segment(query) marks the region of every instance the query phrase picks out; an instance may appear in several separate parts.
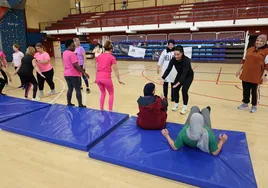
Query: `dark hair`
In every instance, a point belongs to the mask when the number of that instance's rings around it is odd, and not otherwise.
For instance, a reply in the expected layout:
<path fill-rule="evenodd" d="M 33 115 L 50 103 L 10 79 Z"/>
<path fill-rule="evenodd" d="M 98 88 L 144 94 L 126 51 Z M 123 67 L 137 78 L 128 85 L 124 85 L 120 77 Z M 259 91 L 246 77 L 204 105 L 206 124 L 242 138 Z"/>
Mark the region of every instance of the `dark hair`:
<path fill-rule="evenodd" d="M 18 44 L 13 44 L 14 47 L 20 50 L 20 45 Z"/>
<path fill-rule="evenodd" d="M 104 45 L 105 52 L 106 51 L 111 51 L 109 50 L 113 49 L 112 42 L 113 41 L 107 40 Z"/>
<path fill-rule="evenodd" d="M 75 42 L 71 39 L 70 39 L 66 41 L 65 42 L 65 47 L 68 48 L 69 48 L 72 43 L 73 43 Z"/>
<path fill-rule="evenodd" d="M 174 51 L 178 51 L 184 54 L 184 50 L 182 46 L 180 45 L 178 45 L 176 46 Z"/>
<path fill-rule="evenodd" d="M 102 48 L 102 45 L 99 43 L 98 42 L 96 46 L 99 46 L 99 48 Z"/>
<path fill-rule="evenodd" d="M 175 41 L 173 39 L 169 39 L 171 40 L 168 40 L 168 46 L 171 42 L 174 46 L 175 45 Z"/>
<path fill-rule="evenodd" d="M 37 48 L 37 47 L 40 48 L 41 48 L 45 51 L 46 51 L 45 47 L 41 44 L 43 43 L 38 43 L 34 46 Z"/>

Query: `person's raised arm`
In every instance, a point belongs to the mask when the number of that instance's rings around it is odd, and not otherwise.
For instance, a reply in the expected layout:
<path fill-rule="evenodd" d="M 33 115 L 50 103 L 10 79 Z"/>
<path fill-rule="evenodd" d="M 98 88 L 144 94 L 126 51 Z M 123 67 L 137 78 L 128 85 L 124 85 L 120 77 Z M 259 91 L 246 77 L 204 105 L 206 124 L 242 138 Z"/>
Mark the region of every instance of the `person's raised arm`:
<path fill-rule="evenodd" d="M 225 142 L 227 141 L 228 137 L 225 133 L 224 135 L 220 135 L 219 137 L 218 148 L 215 152 L 212 152 L 212 155 L 216 156 L 217 155 L 220 153 Z"/>
<path fill-rule="evenodd" d="M 173 150 L 178 150 L 178 147 L 177 149 L 174 142 L 169 135 L 169 131 L 167 129 L 163 129 L 162 131 L 162 135 L 166 138 L 169 144 Z"/>

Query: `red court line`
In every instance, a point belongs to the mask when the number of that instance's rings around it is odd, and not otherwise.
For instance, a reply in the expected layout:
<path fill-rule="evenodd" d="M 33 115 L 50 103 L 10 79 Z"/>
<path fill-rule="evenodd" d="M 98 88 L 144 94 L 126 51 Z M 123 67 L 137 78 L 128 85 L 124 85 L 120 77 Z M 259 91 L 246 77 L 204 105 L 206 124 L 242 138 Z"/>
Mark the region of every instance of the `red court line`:
<path fill-rule="evenodd" d="M 226 98 L 219 97 L 207 95 L 193 92 L 190 92 L 188 93 L 193 94 L 205 97 L 216 99 L 227 101 L 241 103 L 241 101 L 239 100 L 226 99 Z M 144 75 L 144 71 L 142 71 L 142 76 L 149 81 L 150 81 L 156 84 L 161 85 L 160 83 L 155 82 L 155 81 L 148 78 Z M 260 104 L 258 105 L 261 106 L 268 107 L 268 105 Z"/>
<path fill-rule="evenodd" d="M 222 70 L 222 67 L 221 67 L 218 74 L 217 81 L 216 79 L 216 84 L 218 84 L 221 74 Z"/>
<path fill-rule="evenodd" d="M 197 68 L 199 66 L 195 66 L 193 69 L 193 70 Z"/>

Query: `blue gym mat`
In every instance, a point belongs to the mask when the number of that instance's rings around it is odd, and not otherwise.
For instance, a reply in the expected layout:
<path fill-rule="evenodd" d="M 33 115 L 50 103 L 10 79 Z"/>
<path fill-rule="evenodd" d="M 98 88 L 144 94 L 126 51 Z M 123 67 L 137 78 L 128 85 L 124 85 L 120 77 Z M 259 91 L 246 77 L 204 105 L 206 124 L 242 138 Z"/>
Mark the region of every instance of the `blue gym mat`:
<path fill-rule="evenodd" d="M 130 115 L 111 112 L 95 110 L 84 108 L 70 107 L 62 105 L 53 105 L 49 108 L 45 108 L 17 118 L 1 123 L 0 122 L 0 127 L 4 130 L 20 134 L 31 137 L 61 145 L 81 150 L 86 151 L 118 126 L 127 119 Z"/>
<path fill-rule="evenodd" d="M 0 96 L 0 122 L 2 122 L 30 113 L 37 110 L 51 106 L 50 104 L 46 103 L 36 102 L 28 100 L 16 98 L 5 96 Z"/>
<path fill-rule="evenodd" d="M 257 187 L 249 152 L 245 133 L 240 132 L 217 130 L 214 131 L 217 136 L 222 133 L 228 134 L 229 138 L 222 151 L 218 156 L 214 156 L 204 153 L 197 149 L 193 148 L 184 147 L 177 151 L 173 151 L 168 144 L 166 140 L 162 135 L 160 131 L 148 131 L 140 129 L 136 125 L 136 118 L 132 117 L 92 148 L 89 152 L 89 157 L 100 160 L 119 165 L 140 171 L 167 178 L 196 186 L 200 187 L 213 188 L 217 187 L 226 188 L 253 188 Z M 177 124 L 168 123 L 167 128 L 170 132 L 171 137 L 175 139 L 182 126 Z"/>

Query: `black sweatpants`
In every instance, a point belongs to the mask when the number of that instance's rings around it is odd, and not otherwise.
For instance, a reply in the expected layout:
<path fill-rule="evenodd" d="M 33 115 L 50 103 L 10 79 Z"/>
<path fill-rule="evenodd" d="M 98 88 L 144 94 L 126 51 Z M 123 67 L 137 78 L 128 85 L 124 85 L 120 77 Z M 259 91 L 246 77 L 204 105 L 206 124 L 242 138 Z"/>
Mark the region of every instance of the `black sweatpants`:
<path fill-rule="evenodd" d="M 73 89 L 75 89 L 76 93 L 76 97 L 78 102 L 79 107 L 80 106 L 84 105 L 82 104 L 82 100 L 81 87 L 80 89 L 81 85 L 81 77 L 73 76 L 65 76 L 65 79 L 67 83 L 68 88 L 67 97 L 67 104 L 69 105 L 73 104 L 71 102 Z"/>
<path fill-rule="evenodd" d="M 85 83 L 87 88 L 89 87 L 89 85 L 87 77 L 83 74 L 82 73 L 82 77 Z M 85 72 L 85 68 L 84 70 L 83 65 L 80 65 L 80 66 Z M 81 83 L 81 88 L 82 86 L 82 81 Z"/>
<path fill-rule="evenodd" d="M 2 91 L 5 86 L 6 83 L 4 79 L 0 78 L 0 96 L 2 93 Z"/>
<path fill-rule="evenodd" d="M 5 72 L 1 69 L 2 70 L 0 70 L 2 75 L 3 75 L 5 82 L 5 84 L 8 84 L 8 78 Z"/>
<path fill-rule="evenodd" d="M 251 102 L 253 106 L 257 106 L 258 100 L 258 84 L 251 83 L 242 81 L 243 91 L 243 103 L 248 104 L 250 101 L 250 93 L 252 98 L 251 101 Z"/>
<path fill-rule="evenodd" d="M 174 83 L 172 84 L 174 99 L 175 103 L 179 103 L 179 92 L 182 87 L 183 103 L 184 105 L 188 105 L 189 95 L 188 96 L 188 91 L 192 83 L 193 79 L 192 75 L 191 77 L 186 77 L 183 83 L 178 86 L 179 87 L 173 88 Z"/>
<path fill-rule="evenodd" d="M 21 86 L 24 86 L 24 84 L 21 76 L 18 72 L 19 79 L 20 77 Z M 16 69 L 19 67 L 15 67 L 15 72 L 16 70 Z"/>
<path fill-rule="evenodd" d="M 45 80 L 47 82 L 51 90 L 54 90 L 55 89 L 55 85 L 53 81 L 54 71 L 53 67 L 52 69 L 46 72 L 42 72 L 42 74 L 47 78 L 43 78 L 40 74 L 37 73 L 37 78 L 39 86 L 39 90 L 42 91 L 43 91 L 44 87 Z"/>
<path fill-rule="evenodd" d="M 168 96 L 168 89 L 169 83 L 168 82 L 164 82 L 163 87 L 163 92 L 166 99 Z M 174 91 L 172 87 L 172 82 L 171 84 L 171 101 L 174 102 L 174 96 L 173 91 Z"/>
<path fill-rule="evenodd" d="M 33 85 L 33 98 L 36 98 L 36 94 L 38 89 L 38 84 L 33 74 L 31 75 L 21 75 L 21 77 L 23 81 L 23 82 L 25 85 L 25 98 L 28 98 L 28 95 L 32 85 Z"/>

